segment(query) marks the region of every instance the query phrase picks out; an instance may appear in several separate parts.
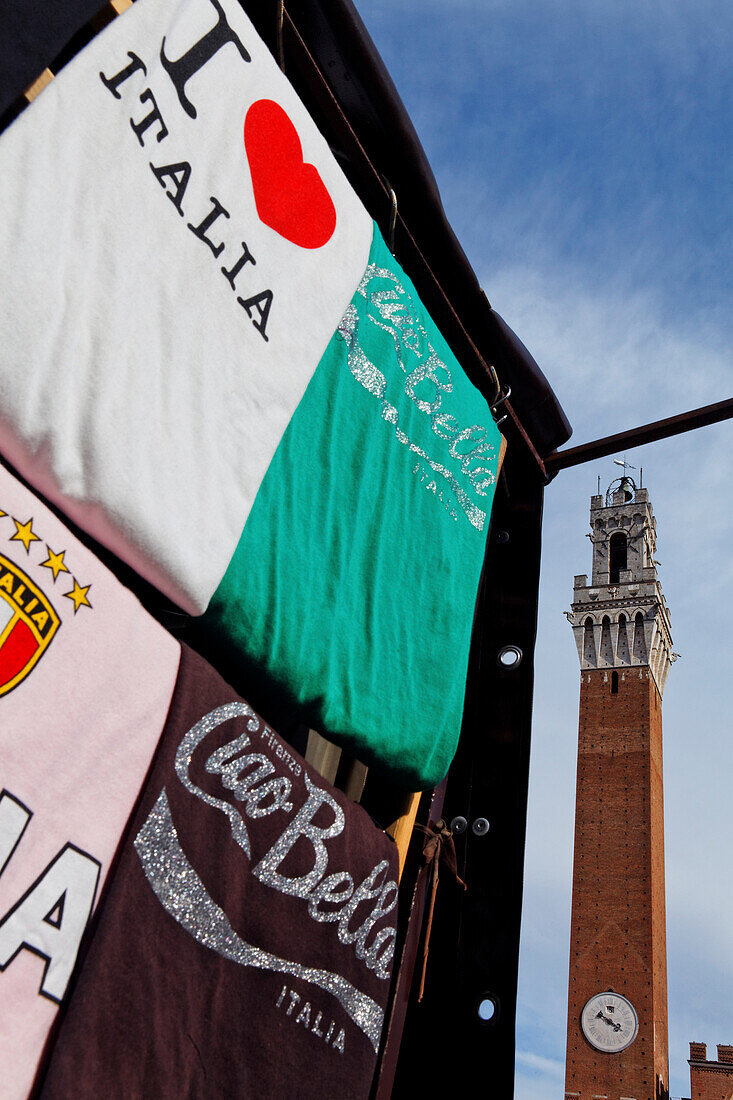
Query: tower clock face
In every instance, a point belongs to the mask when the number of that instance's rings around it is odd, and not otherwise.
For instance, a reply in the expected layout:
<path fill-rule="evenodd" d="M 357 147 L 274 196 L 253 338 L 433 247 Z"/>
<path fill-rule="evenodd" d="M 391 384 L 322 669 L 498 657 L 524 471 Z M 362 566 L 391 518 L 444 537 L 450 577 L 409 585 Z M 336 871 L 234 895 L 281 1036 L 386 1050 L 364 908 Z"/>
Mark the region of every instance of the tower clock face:
<path fill-rule="evenodd" d="M 621 995 L 611 992 L 603 992 L 593 996 L 586 1004 L 581 1015 L 581 1024 L 584 1035 L 590 1044 L 599 1051 L 609 1053 L 617 1053 L 628 1047 L 636 1038 L 638 1031 L 638 1020 L 636 1012 L 630 1001 Z"/>

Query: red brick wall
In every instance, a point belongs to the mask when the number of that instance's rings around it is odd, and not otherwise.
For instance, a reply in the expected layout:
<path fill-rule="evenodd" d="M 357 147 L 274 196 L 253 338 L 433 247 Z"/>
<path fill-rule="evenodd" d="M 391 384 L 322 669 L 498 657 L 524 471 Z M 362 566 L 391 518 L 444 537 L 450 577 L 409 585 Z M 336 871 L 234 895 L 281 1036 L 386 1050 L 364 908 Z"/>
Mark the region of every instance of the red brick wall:
<path fill-rule="evenodd" d="M 618 694 L 611 694 L 611 671 L 583 671 L 581 688 L 568 1013 L 566 1092 L 579 1094 L 581 1100 L 599 1096 L 653 1100 L 665 1096 L 668 1079 L 666 961 L 664 879 L 661 700 L 648 668 L 619 670 Z M 630 1047 L 615 1056 L 593 1050 L 582 1034 L 579 1017 L 586 1002 L 594 994 L 610 988 L 630 999 L 639 1016 L 639 1034 Z"/>
<path fill-rule="evenodd" d="M 691 1100 L 731 1100 L 733 1096 L 733 1046 L 718 1044 L 718 1061 L 706 1061 L 706 1044 L 690 1043 Z"/>

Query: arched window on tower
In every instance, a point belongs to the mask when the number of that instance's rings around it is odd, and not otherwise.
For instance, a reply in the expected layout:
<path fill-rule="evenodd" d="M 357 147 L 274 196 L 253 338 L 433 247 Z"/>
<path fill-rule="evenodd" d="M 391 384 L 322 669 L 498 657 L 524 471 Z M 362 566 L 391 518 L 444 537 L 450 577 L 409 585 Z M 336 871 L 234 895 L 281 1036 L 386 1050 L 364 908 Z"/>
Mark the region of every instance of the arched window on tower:
<path fill-rule="evenodd" d="M 601 632 L 600 656 L 605 666 L 613 666 L 614 660 L 610 619 L 606 614 L 602 619 Z"/>
<path fill-rule="evenodd" d="M 583 653 L 585 664 L 595 667 L 597 663 L 594 636 L 593 621 L 591 617 L 587 617 L 584 624 L 584 640 Z"/>
<path fill-rule="evenodd" d="M 611 678 L 611 694 L 618 694 L 619 676 L 617 671 L 613 671 Z"/>
<path fill-rule="evenodd" d="M 647 662 L 647 654 L 646 643 L 644 635 L 644 622 L 642 612 L 637 612 L 634 619 L 633 657 L 636 662 L 643 664 Z"/>
<path fill-rule="evenodd" d="M 625 534 L 621 532 L 616 532 L 611 536 L 609 546 L 609 560 L 610 584 L 618 584 L 620 571 L 627 569 L 627 539 Z"/>
<path fill-rule="evenodd" d="M 626 664 L 630 664 L 631 659 L 627 629 L 627 618 L 622 612 L 618 619 L 617 661 Z"/>

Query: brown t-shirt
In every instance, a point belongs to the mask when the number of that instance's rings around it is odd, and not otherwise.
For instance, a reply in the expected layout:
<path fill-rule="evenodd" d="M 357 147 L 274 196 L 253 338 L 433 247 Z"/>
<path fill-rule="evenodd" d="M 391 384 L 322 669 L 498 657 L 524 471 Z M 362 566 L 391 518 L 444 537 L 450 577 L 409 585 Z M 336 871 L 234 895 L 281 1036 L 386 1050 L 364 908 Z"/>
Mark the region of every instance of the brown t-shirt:
<path fill-rule="evenodd" d="M 53 1050 L 41 1091 L 42 1098 L 250 1098 L 367 1097 L 376 1062 L 396 932 L 397 862 L 395 845 L 363 811 L 324 781 L 249 708 L 203 660 L 184 647 L 181 668 L 162 740 Z"/>

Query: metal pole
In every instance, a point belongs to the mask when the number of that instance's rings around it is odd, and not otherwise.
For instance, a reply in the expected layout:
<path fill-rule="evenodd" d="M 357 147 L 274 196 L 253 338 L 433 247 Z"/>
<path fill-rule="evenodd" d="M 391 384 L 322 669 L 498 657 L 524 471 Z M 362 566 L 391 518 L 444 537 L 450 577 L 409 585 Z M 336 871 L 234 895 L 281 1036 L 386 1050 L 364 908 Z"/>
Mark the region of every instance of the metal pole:
<path fill-rule="evenodd" d="M 618 451 L 666 438 L 728 419 L 733 418 L 733 398 L 681 414 L 561 451 L 556 451 L 547 456 L 544 461 L 548 475 L 552 476 L 561 470 L 603 457 Z"/>

